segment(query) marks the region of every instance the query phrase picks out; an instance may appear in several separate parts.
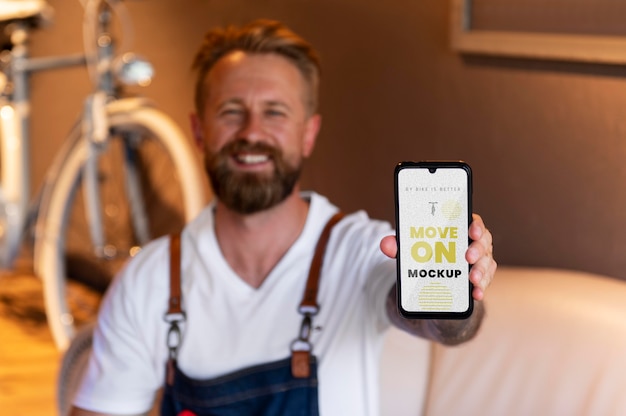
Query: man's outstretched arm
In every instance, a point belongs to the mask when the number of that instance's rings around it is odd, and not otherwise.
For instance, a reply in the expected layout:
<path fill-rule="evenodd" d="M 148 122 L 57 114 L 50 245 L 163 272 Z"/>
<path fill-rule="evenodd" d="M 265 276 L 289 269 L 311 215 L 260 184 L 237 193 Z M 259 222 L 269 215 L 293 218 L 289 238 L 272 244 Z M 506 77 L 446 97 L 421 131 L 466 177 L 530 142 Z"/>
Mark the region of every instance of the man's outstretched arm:
<path fill-rule="evenodd" d="M 418 336 L 447 345 L 456 345 L 471 339 L 477 332 L 483 319 L 484 311 L 483 303 L 480 301 L 475 301 L 472 315 L 465 319 L 458 320 L 454 319 L 450 320 L 426 319 L 408 319 L 403 317 L 399 312 L 397 305 L 397 293 L 395 284 L 387 296 L 386 308 L 388 316 L 393 325 L 406 332 Z"/>

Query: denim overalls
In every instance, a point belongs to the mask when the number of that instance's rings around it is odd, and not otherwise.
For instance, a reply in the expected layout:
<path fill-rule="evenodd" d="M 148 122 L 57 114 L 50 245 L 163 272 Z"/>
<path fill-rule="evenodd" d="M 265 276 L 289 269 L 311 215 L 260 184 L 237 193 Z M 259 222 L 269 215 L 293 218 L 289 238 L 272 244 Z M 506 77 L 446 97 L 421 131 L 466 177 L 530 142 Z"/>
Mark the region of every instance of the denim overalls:
<path fill-rule="evenodd" d="M 291 356 L 282 360 L 245 368 L 216 378 L 205 380 L 191 379 L 181 372 L 176 363 L 177 350 L 181 340 L 180 323 L 186 318 L 181 306 L 180 273 L 180 235 L 172 235 L 170 243 L 170 270 L 171 282 L 169 306 L 165 319 L 170 325 L 167 341 L 170 352 L 166 370 L 166 379 L 160 414 L 166 416 L 278 416 L 282 415 L 295 416 L 318 416 L 317 365 L 315 356 L 311 354 L 311 346 L 309 339 L 312 326 L 312 317 L 318 312 L 317 295 L 320 273 L 324 252 L 333 226 L 344 216 L 338 212 L 327 223 L 319 239 L 310 269 L 305 291 L 298 311 L 303 317 L 300 333 L 291 345 Z"/>

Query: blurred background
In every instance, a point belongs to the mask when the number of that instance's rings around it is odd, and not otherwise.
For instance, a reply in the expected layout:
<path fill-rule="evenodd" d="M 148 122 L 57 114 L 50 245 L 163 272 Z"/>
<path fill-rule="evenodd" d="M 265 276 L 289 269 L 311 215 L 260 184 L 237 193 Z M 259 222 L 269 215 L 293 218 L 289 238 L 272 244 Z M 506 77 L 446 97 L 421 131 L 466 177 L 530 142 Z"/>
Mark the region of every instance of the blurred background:
<path fill-rule="evenodd" d="M 588 271 L 626 280 L 626 193 L 621 191 L 626 179 L 626 68 L 616 65 L 465 55 L 451 48 L 451 2 L 439 0 L 141 0 L 128 2 L 135 29 L 132 49 L 152 61 L 157 71 L 152 85 L 140 92 L 150 97 L 190 134 L 188 119 L 192 106 L 193 75 L 189 66 L 205 31 L 216 25 L 246 22 L 259 16 L 281 20 L 316 45 L 322 57 L 321 111 L 324 122 L 315 153 L 305 168 L 304 185 L 326 195 L 347 212 L 365 208 L 371 216 L 394 222 L 393 168 L 401 160 L 464 159 L 474 171 L 474 210 L 481 214 L 494 236 L 496 258 L 500 264 L 554 267 Z M 37 190 L 56 150 L 82 106 L 81 98 L 90 88 L 85 70 L 78 68 L 34 75 L 32 93 L 32 187 Z M 34 34 L 32 41 L 32 56 L 81 51 L 82 8 L 78 0 L 49 0 L 56 12 L 53 26 Z M 603 23 L 592 19 L 589 32 Z M 524 17 L 536 22 L 537 14 Z"/>

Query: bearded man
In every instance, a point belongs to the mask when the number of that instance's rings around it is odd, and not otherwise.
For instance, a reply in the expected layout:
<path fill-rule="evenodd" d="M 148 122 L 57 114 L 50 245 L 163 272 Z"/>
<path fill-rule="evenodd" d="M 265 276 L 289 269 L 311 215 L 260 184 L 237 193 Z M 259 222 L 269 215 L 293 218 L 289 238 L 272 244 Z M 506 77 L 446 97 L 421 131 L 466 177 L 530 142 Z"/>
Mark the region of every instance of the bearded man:
<path fill-rule="evenodd" d="M 472 316 L 463 320 L 405 320 L 398 314 L 395 297 L 395 234 L 389 223 L 370 219 L 364 211 L 344 215 L 328 199 L 314 192 L 301 190 L 299 179 L 303 161 L 311 155 L 321 124 L 317 101 L 320 72 L 318 56 L 310 44 L 277 21 L 259 20 L 239 28 L 214 29 L 207 34 L 194 63 L 198 73 L 193 127 L 216 198 L 196 219 L 186 226 L 179 240 L 162 238 L 145 247 L 116 278 L 101 308 L 88 369 L 74 403 L 73 415 L 145 415 L 154 405 L 158 390 L 165 387 L 160 406 L 162 415 L 378 415 L 378 361 L 384 333 L 393 324 L 416 335 L 451 345 L 465 341 L 475 335 L 483 315 L 482 297 L 495 272 L 491 235 L 477 214 L 468 230 L 472 240 L 465 257 L 473 265 L 469 278 L 474 286 L 475 307 Z"/>

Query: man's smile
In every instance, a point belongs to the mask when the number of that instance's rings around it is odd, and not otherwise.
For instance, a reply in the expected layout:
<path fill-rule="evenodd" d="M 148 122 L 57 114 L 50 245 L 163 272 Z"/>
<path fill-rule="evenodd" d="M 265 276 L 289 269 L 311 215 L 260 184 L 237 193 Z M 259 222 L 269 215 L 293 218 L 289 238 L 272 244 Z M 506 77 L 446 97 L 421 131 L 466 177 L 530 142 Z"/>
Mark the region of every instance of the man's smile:
<path fill-rule="evenodd" d="M 241 153 L 235 153 L 234 158 L 239 164 L 248 165 L 256 165 L 265 163 L 270 161 L 271 157 L 265 153 L 250 153 L 245 152 Z"/>

